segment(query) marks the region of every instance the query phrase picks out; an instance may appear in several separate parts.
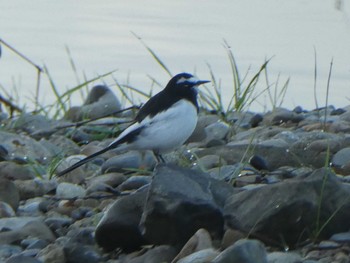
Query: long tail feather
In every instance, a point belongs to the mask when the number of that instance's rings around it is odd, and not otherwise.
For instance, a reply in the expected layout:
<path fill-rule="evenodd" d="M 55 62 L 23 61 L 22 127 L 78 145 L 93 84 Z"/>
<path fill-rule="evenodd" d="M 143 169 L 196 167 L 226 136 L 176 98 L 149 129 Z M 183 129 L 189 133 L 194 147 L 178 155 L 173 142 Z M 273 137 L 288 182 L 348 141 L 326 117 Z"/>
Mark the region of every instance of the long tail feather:
<path fill-rule="evenodd" d="M 117 146 L 113 144 L 97 152 L 92 154 L 81 160 L 73 165 L 62 171 L 55 175 L 59 177 L 64 175 L 79 167 L 93 159 L 99 155 L 100 155 L 116 147 Z"/>

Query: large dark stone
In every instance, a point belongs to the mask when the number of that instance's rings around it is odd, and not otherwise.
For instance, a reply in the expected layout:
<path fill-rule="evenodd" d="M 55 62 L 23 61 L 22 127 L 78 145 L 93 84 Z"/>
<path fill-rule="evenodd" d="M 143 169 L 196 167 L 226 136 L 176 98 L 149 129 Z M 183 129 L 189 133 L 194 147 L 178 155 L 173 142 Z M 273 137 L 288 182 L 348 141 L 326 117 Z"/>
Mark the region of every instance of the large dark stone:
<path fill-rule="evenodd" d="M 183 246 L 188 239 L 200 228 L 204 228 L 211 234 L 213 238 L 220 238 L 223 232 L 223 218 L 221 206 L 223 205 L 227 197 L 231 195 L 233 190 L 231 186 L 217 180 L 211 178 L 206 174 L 201 172 L 175 166 L 170 166 L 160 165 L 156 170 L 150 188 L 144 212 L 142 216 L 141 225 L 145 239 L 150 243 L 155 244 L 171 244 L 177 246 Z"/>
<path fill-rule="evenodd" d="M 139 229 L 139 224 L 146 198 L 147 193 L 146 189 L 119 199 L 112 205 L 101 220 L 98 225 L 95 232 L 95 239 L 98 245 L 108 251 L 118 248 L 122 248 L 127 251 L 138 249 L 144 242 L 143 238 Z"/>
<path fill-rule="evenodd" d="M 330 173 L 328 169 L 320 169 L 313 172 L 309 177 L 302 179 L 287 180 L 281 183 L 267 186 L 239 193 L 229 198 L 225 207 L 224 211 L 226 222 L 229 227 L 250 233 L 266 242 L 270 242 L 275 245 L 281 244 L 285 242 L 289 245 L 295 245 L 299 242 L 311 237 L 317 237 L 326 238 L 333 234 L 338 232 L 347 231 L 350 227 L 350 188 L 339 181 L 334 174 Z"/>

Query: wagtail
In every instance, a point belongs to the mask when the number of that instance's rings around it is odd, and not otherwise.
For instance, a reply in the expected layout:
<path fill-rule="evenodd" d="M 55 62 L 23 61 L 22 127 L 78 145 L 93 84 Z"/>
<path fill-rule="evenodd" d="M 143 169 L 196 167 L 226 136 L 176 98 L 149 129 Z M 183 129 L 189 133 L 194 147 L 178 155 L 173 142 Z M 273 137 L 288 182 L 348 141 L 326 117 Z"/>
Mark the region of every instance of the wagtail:
<path fill-rule="evenodd" d="M 131 125 L 127 128 L 111 143 L 105 148 L 83 159 L 66 169 L 58 173 L 57 176 L 61 176 L 77 168 L 91 160 L 97 156 L 111 149 L 130 150 L 152 150 L 158 161 L 164 161 L 161 154 L 169 152 L 181 146 L 191 135 L 196 127 L 199 109 L 197 99 L 199 85 L 210 82 L 206 80 L 200 80 L 188 73 L 179 73 L 171 79 L 163 90 L 152 97 L 142 106 Z"/>

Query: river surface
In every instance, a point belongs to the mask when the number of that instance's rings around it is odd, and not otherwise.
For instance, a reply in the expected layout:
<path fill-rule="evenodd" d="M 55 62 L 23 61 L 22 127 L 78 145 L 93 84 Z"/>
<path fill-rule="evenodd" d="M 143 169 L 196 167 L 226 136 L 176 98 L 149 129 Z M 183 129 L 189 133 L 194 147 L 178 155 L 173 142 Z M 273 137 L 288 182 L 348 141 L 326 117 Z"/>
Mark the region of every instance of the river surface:
<path fill-rule="evenodd" d="M 47 67 L 57 89 L 61 93 L 85 81 L 114 70 L 114 74 L 94 83 L 103 82 L 119 93 L 115 83 L 128 84 L 147 92 L 153 87 L 155 93 L 162 88 L 152 84 L 152 78 L 164 86 L 170 77 L 159 65 L 135 35 L 139 36 L 159 57 L 173 74 L 185 71 L 194 73 L 202 79 L 210 79 L 210 67 L 220 85 L 226 106 L 232 95 L 232 74 L 224 42 L 228 43 L 234 55 L 242 78 L 248 73 L 247 79 L 251 78 L 259 69 L 266 59 L 271 59 L 268 65 L 268 77 L 270 85 L 274 88 L 277 78 L 279 90 L 290 77 L 288 89 L 282 105 L 290 109 L 299 105 L 307 109 L 315 108 L 314 89 L 315 52 L 317 69 L 316 93 L 319 107 L 325 104 L 327 81 L 332 60 L 333 64 L 328 101 L 337 107 L 349 105 L 350 93 L 350 2 L 346 0 L 181 0 L 174 1 L 154 0 L 145 1 L 137 0 L 122 1 L 108 0 L 101 1 L 91 0 L 77 1 L 18 0 L 0 2 L 0 38 L 22 53 L 39 66 Z M 9 93 L 16 103 L 32 108 L 36 90 L 36 69 L 2 45 L 2 55 L 0 59 L 0 94 Z M 40 84 L 39 101 L 41 105 L 49 105 L 56 100 L 47 76 L 44 75 Z M 273 105 L 267 93 L 263 91 L 249 109 L 257 111 L 270 109 Z M 254 94 L 258 94 L 266 88 L 266 81 L 261 78 Z M 72 98 L 72 105 L 81 103 L 81 94 L 77 93 Z M 141 102 L 145 99 L 135 95 L 135 103 Z M 70 57 L 74 60 L 75 70 L 71 66 Z"/>

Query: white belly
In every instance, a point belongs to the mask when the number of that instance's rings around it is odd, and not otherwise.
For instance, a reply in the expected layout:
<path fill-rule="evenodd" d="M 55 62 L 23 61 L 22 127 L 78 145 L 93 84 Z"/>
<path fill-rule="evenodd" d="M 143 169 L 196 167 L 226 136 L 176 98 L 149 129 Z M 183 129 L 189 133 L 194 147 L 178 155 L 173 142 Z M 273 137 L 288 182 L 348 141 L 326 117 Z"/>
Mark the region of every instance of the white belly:
<path fill-rule="evenodd" d="M 198 117 L 196 107 L 190 102 L 186 100 L 180 100 L 179 102 L 175 103 L 171 109 L 158 114 L 151 119 L 147 117 L 140 123 L 135 123 L 123 132 L 120 137 L 137 128 L 143 126 L 144 128 L 138 136 L 138 139 L 127 145 L 127 147 L 125 148 L 141 150 L 153 150 L 163 154 L 181 146 L 192 134 L 196 126 Z"/>

